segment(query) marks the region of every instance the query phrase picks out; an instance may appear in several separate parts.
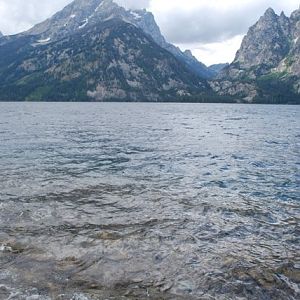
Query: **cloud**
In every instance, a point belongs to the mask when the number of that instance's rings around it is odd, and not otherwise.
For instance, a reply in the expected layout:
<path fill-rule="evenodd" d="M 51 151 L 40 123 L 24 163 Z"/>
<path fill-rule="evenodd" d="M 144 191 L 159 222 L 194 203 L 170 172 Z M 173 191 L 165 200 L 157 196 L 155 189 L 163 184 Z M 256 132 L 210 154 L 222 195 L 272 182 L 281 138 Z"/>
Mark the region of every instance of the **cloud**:
<path fill-rule="evenodd" d="M 49 17 L 56 12 L 61 9 L 67 4 L 71 2 L 72 0 L 10 0 L 0 0 L 0 31 L 6 34 L 12 34 L 17 33 L 30 28 L 35 24 L 44 20 Z"/>
<path fill-rule="evenodd" d="M 238 35 L 245 34 L 248 28 L 255 23 L 268 7 L 272 7 L 279 13 L 283 10 L 290 14 L 291 11 L 297 9 L 299 5 L 298 0 L 287 0 L 283 1 L 271 0 L 202 0 L 174 0 L 170 1 L 152 0 L 150 7 L 156 18 L 164 34 L 169 41 L 175 43 L 209 43 L 225 41 Z"/>
<path fill-rule="evenodd" d="M 231 61 L 236 51 L 239 47 L 241 38 L 247 31 L 249 27 L 255 23 L 268 7 L 273 7 L 277 13 L 285 11 L 287 15 L 299 7 L 299 0 L 286 0 L 282 1 L 276 0 L 113 0 L 124 7 L 133 9 L 146 8 L 152 11 L 161 30 L 168 41 L 180 46 L 182 49 L 191 49 L 198 58 L 208 64 L 215 62 L 226 61 Z M 13 34 L 28 29 L 35 24 L 44 20 L 49 17 L 73 0 L 0 0 L 0 30 L 5 34 Z"/>
<path fill-rule="evenodd" d="M 56 12 L 61 9 L 73 0 L 4 0 L 0 0 L 0 31 L 6 34 L 14 34 L 28 29 L 37 23 L 42 21 L 51 16 Z M 113 0 L 117 3 L 127 8 L 136 9 L 147 8 L 152 0 Z"/>
<path fill-rule="evenodd" d="M 234 37 L 222 42 L 216 42 L 204 44 L 200 43 L 186 44 L 177 44 L 183 50 L 188 49 L 192 49 L 193 55 L 208 66 L 217 63 L 233 62 L 237 50 L 240 46 L 244 35 L 238 35 Z"/>
<path fill-rule="evenodd" d="M 137 9 L 148 8 L 150 4 L 151 0 L 115 0 L 113 1 L 120 5 L 128 9 Z"/>

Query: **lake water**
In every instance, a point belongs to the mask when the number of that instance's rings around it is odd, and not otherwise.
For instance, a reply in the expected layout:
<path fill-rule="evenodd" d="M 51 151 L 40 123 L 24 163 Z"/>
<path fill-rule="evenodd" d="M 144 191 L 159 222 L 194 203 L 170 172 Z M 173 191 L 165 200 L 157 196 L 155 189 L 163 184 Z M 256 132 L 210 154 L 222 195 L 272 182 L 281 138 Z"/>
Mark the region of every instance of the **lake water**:
<path fill-rule="evenodd" d="M 45 300 L 125 299 L 300 299 L 300 106 L 271 106 L 204 104 L 41 103 L 0 103 L 0 299 Z"/>

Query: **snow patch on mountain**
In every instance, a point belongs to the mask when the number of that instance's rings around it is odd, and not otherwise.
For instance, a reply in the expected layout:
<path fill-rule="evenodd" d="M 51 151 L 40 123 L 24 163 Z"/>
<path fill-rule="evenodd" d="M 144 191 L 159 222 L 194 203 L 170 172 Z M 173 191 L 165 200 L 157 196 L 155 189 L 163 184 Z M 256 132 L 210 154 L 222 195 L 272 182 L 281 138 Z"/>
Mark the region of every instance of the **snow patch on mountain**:
<path fill-rule="evenodd" d="M 90 19 L 86 18 L 83 23 L 83 24 L 77 27 L 80 29 L 84 28 L 87 24 L 88 24 L 89 20 Z"/>
<path fill-rule="evenodd" d="M 41 44 L 45 44 L 49 42 L 50 42 L 51 38 L 49 37 L 45 39 L 43 39 L 37 40 L 37 43 Z"/>
<path fill-rule="evenodd" d="M 95 11 L 96 13 L 99 9 L 100 11 L 100 8 L 104 5 L 104 1 L 102 2 L 96 7 Z"/>
<path fill-rule="evenodd" d="M 141 19 L 142 18 L 141 15 L 138 14 L 138 13 L 134 11 L 130 11 L 130 14 L 136 19 Z"/>

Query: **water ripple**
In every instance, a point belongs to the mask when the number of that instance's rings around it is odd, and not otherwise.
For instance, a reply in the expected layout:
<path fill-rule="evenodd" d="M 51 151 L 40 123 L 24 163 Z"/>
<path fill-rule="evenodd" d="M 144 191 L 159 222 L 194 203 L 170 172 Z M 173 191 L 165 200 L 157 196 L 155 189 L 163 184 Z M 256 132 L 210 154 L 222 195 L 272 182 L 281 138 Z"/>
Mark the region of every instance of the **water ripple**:
<path fill-rule="evenodd" d="M 299 160 L 300 154 L 300 111 L 298 107 L 286 106 L 205 105 L 185 104 L 134 104 L 0 103 L 0 289 L 0 299 L 34 300 L 161 299 L 299 299 L 300 295 L 300 184 Z"/>

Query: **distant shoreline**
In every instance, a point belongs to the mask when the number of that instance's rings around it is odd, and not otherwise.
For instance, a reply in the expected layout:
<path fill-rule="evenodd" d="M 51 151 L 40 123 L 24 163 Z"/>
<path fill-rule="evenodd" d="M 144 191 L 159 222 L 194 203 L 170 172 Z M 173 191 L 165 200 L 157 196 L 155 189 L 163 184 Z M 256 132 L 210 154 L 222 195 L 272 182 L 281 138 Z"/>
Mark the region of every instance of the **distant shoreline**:
<path fill-rule="evenodd" d="M 207 102 L 203 101 L 191 101 L 193 100 L 187 101 L 133 101 L 121 101 L 115 100 L 109 101 L 111 100 L 103 101 L 94 101 L 72 100 L 69 101 L 63 100 L 56 101 L 54 100 L 46 101 L 48 100 L 38 101 L 30 101 L 8 100 L 0 100 L 0 103 L 130 103 L 134 104 L 143 103 L 156 104 L 154 103 L 161 104 L 224 104 L 247 105 L 274 105 L 278 106 L 282 105 L 287 106 L 296 106 L 300 105 L 300 101 L 299 103 L 292 103 L 294 102 L 289 103 L 283 102 L 284 103 L 260 102 L 244 102 L 230 101 L 226 102 L 218 101 L 211 101 Z"/>

